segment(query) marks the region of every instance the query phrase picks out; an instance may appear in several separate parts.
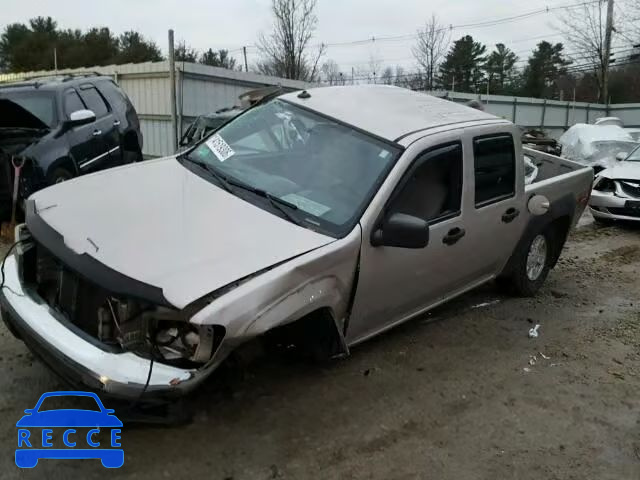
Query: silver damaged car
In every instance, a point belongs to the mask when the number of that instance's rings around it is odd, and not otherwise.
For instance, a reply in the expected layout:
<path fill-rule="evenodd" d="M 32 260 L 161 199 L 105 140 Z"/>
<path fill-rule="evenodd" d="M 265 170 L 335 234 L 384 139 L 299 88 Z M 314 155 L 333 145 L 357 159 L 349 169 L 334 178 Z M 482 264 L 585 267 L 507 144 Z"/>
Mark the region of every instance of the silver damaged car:
<path fill-rule="evenodd" d="M 18 243 L 4 265 L 5 280 L 0 292 L 3 319 L 11 330 L 56 372 L 74 384 L 123 398 L 166 397 L 187 393 L 202 383 L 228 356 L 245 344 L 261 341 L 290 345 L 315 356 L 345 356 L 353 346 L 495 278 L 518 294 L 534 295 L 558 260 L 567 235 L 587 205 L 593 180 L 593 169 L 551 155 L 522 148 L 518 127 L 502 118 L 428 95 L 390 86 L 356 86 L 312 89 L 263 100 L 182 154 L 84 176 L 40 191 L 26 201 L 26 222 L 15 231 Z M 539 171 L 534 182 L 525 186 L 523 157 L 526 153 Z"/>

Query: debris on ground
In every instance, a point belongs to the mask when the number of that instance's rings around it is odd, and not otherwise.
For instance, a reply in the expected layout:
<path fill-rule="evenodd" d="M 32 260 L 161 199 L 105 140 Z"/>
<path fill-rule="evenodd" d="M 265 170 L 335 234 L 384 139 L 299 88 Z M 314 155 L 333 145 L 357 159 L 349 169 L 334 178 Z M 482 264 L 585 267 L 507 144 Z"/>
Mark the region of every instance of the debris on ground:
<path fill-rule="evenodd" d="M 474 309 L 482 308 L 494 305 L 500 303 L 500 301 L 499 299 L 495 299 L 490 301 L 477 304 L 472 306 L 471 308 Z"/>
<path fill-rule="evenodd" d="M 538 338 L 539 334 L 538 331 L 541 325 L 540 324 L 536 324 L 534 327 L 529 330 L 528 334 L 529 338 Z"/>

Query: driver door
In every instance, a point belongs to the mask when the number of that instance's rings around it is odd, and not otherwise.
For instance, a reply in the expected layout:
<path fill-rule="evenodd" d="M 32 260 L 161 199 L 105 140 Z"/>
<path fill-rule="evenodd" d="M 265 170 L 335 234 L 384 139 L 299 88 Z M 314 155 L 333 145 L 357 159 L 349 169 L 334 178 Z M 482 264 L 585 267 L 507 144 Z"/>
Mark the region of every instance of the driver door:
<path fill-rule="evenodd" d="M 465 268 L 464 259 L 474 251 L 466 236 L 463 214 L 463 193 L 464 179 L 468 174 L 464 169 L 462 142 L 458 139 L 432 147 L 418 153 L 396 186 L 379 217 L 386 218 L 395 213 L 402 213 L 426 220 L 429 224 L 429 243 L 423 248 L 413 249 L 371 245 L 369 233 L 364 232 L 359 275 L 353 309 L 347 333 L 347 341 L 351 343 L 360 341 L 405 320 L 442 300 L 471 281 L 471 275 Z"/>

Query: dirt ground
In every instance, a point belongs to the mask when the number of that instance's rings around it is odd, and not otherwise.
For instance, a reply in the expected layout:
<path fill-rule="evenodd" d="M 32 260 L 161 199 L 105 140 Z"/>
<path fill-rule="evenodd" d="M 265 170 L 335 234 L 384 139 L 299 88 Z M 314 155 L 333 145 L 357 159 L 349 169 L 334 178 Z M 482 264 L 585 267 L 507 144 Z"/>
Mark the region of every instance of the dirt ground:
<path fill-rule="evenodd" d="M 127 427 L 123 428 L 124 468 L 106 471 L 97 460 L 71 461 L 43 460 L 33 471 L 18 471 L 13 458 L 18 439 L 15 424 L 24 409 L 32 407 L 43 392 L 64 388 L 16 339 L 0 326 L 0 478 L 108 478 L 317 479 L 640 479 L 640 229 L 628 226 L 600 228 L 588 225 L 573 233 L 560 262 L 537 299 L 514 299 L 499 294 L 489 285 L 354 349 L 350 358 L 324 366 L 286 362 L 278 358 L 264 358 L 254 367 L 213 377 L 189 403 L 196 414 L 193 423 L 179 428 Z M 539 339 L 528 339 L 527 331 L 539 322 Z"/>

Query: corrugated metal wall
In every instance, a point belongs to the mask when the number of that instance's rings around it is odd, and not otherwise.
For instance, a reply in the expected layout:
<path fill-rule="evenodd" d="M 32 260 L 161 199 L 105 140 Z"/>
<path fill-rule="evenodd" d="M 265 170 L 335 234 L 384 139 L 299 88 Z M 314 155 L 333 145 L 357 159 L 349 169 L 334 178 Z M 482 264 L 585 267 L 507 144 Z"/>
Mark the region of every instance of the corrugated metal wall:
<path fill-rule="evenodd" d="M 480 100 L 485 106 L 486 111 L 511 121 L 522 127 L 543 129 L 551 136 L 557 138 L 569 127 L 577 123 L 593 123 L 596 119 L 606 116 L 616 116 L 621 118 L 627 127 L 640 127 L 640 104 L 610 105 L 608 114 L 605 105 L 580 102 L 546 100 L 531 98 L 490 95 L 480 95 L 455 92 L 435 91 L 430 93 L 440 97 L 446 97 L 457 102 L 466 102 L 470 100 Z"/>

